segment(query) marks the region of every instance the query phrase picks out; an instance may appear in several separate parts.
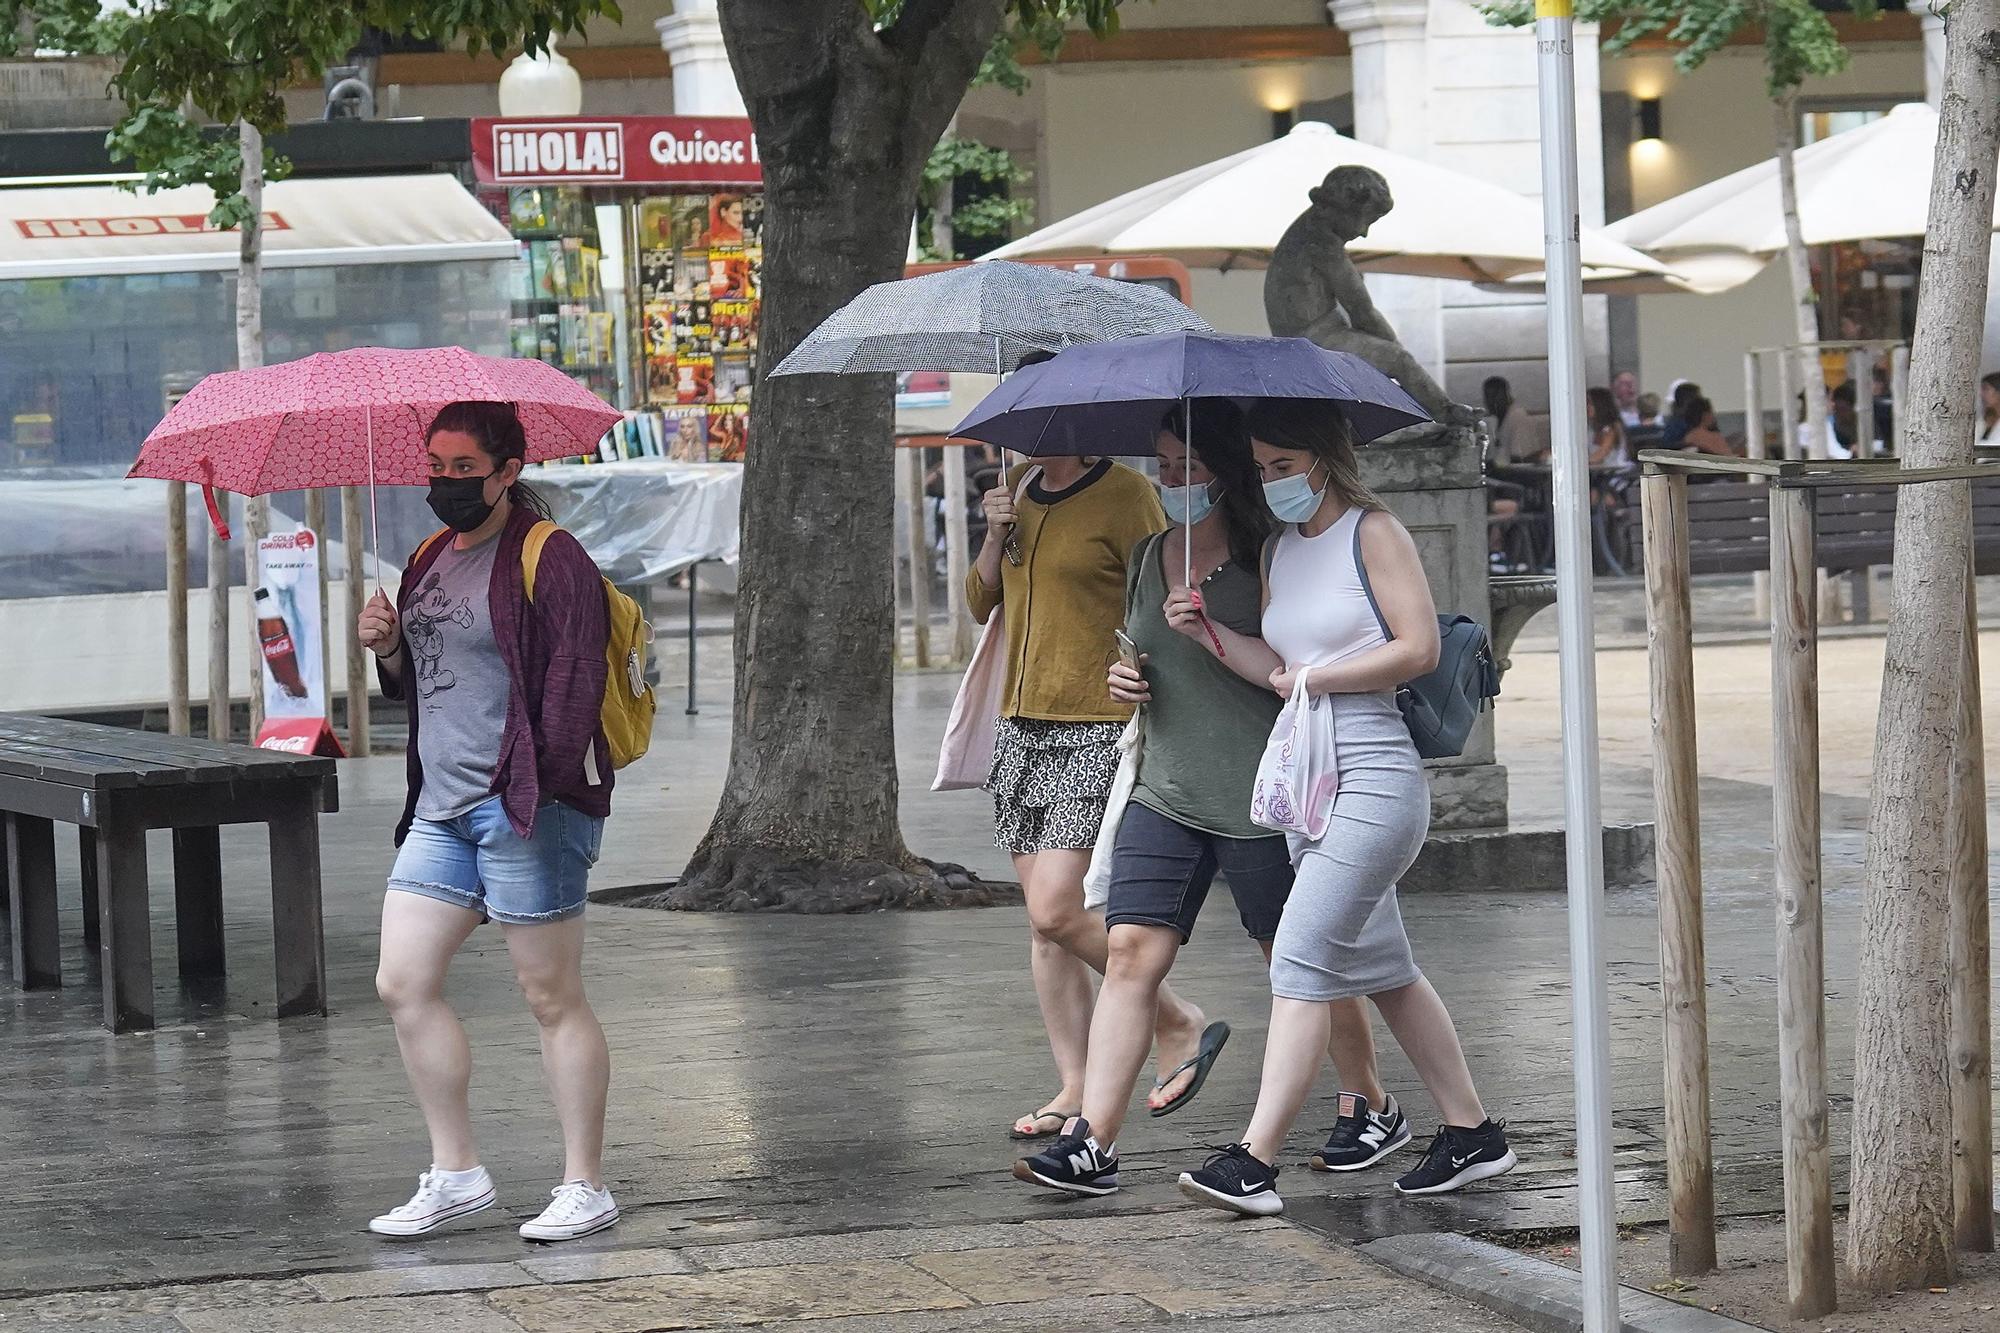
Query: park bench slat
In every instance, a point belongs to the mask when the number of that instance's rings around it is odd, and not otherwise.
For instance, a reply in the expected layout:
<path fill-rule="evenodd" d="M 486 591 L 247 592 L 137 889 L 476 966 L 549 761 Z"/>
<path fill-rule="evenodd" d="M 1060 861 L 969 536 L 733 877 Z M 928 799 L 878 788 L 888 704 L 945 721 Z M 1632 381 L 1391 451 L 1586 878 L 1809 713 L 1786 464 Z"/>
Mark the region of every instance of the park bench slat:
<path fill-rule="evenodd" d="M 0 772 L 10 776 L 67 786 L 90 788 L 136 787 L 147 769 L 136 762 L 42 746 L 22 747 L 0 740 Z"/>
<path fill-rule="evenodd" d="M 218 780 L 248 777 L 300 777 L 316 771 L 332 771 L 332 759 L 305 757 L 187 737 L 177 737 L 20 714 L 0 714 L 0 740 L 51 744 L 125 758 L 165 768 L 182 768 L 202 775 L 195 780 Z"/>

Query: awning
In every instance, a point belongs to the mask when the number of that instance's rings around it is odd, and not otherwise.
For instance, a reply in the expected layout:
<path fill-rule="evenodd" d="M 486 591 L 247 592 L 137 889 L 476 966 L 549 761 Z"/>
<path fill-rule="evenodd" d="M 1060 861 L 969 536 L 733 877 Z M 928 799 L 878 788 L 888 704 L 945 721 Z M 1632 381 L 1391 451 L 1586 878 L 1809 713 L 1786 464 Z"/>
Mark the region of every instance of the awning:
<path fill-rule="evenodd" d="M 502 224 L 448 174 L 291 179 L 266 186 L 263 262 L 274 269 L 366 264 L 509 259 L 519 248 Z M 236 231 L 214 231 L 205 220 L 215 199 L 204 185 L 146 194 L 102 184 L 0 189 L 0 279 L 159 274 L 235 269 L 240 241 Z"/>

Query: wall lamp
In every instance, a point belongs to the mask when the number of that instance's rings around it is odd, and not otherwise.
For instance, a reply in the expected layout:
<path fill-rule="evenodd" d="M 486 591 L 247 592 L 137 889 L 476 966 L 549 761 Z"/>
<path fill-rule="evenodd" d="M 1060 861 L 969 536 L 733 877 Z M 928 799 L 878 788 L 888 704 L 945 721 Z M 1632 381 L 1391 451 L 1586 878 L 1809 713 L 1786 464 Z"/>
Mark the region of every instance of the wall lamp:
<path fill-rule="evenodd" d="M 1272 139 L 1284 138 L 1294 126 L 1296 119 L 1296 108 L 1287 107 L 1282 109 L 1276 109 L 1271 112 Z"/>
<path fill-rule="evenodd" d="M 1637 140 L 1641 142 L 1662 140 L 1662 102 L 1658 97 L 1637 99 L 1636 104 Z"/>

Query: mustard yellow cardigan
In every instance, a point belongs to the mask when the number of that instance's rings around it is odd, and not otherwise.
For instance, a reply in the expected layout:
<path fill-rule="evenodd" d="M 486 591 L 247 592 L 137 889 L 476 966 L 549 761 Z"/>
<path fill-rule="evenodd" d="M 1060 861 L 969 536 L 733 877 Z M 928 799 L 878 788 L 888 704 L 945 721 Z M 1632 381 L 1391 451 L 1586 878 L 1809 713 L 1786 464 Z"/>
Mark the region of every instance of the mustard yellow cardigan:
<path fill-rule="evenodd" d="M 1142 473 L 1115 463 L 1093 483 L 1048 505 L 1022 493 L 1017 507 L 1020 565 L 1001 559 L 1001 587 L 988 589 L 975 566 L 967 580 L 968 606 L 983 625 L 997 608 L 1004 609 L 1007 659 L 1001 716 L 1069 722 L 1124 722 L 1132 710 L 1110 699 L 1106 684 L 1107 667 L 1117 654 L 1113 631 L 1124 623 L 1127 564 L 1140 541 L 1168 525 L 1154 485 Z M 1024 466 L 1009 472 L 1008 485 L 1018 488 Z"/>

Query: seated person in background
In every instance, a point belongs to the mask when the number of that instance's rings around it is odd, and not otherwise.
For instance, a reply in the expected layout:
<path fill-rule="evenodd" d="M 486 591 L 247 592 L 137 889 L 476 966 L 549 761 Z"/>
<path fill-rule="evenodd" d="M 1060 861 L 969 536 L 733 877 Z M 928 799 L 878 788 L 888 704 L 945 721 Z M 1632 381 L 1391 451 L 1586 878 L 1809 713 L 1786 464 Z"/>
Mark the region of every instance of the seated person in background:
<path fill-rule="evenodd" d="M 1858 434 L 1857 394 L 1854 383 L 1850 380 L 1836 387 L 1832 393 L 1829 422 L 1831 436 L 1828 454 L 1833 457 L 1845 458 L 1854 456 Z"/>
<path fill-rule="evenodd" d="M 1690 403 L 1704 398 L 1699 385 L 1684 380 L 1677 381 L 1671 392 L 1671 401 L 1667 418 L 1663 424 L 1660 448 L 1684 448 L 1687 430 L 1686 409 Z"/>
<path fill-rule="evenodd" d="M 1525 408 L 1513 399 L 1509 382 L 1504 377 L 1494 376 L 1484 380 L 1482 391 L 1486 409 L 1494 422 L 1494 447 L 1490 460 L 1492 465 L 1505 465 L 1548 462 L 1549 447 L 1547 441 Z"/>
<path fill-rule="evenodd" d="M 1664 429 L 1661 420 L 1661 402 L 1658 395 L 1646 392 L 1637 399 L 1636 414 L 1639 422 L 1626 431 L 1628 446 L 1635 458 L 1639 450 L 1662 447 Z"/>
<path fill-rule="evenodd" d="M 1683 425 L 1682 437 L 1679 447 L 1685 452 L 1697 452 L 1735 458 L 1740 451 L 1718 430 L 1713 404 L 1704 397 L 1696 396 L 1687 402 L 1677 418 Z"/>

